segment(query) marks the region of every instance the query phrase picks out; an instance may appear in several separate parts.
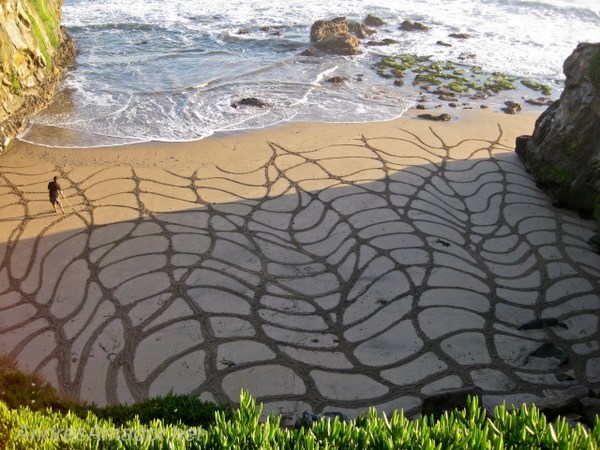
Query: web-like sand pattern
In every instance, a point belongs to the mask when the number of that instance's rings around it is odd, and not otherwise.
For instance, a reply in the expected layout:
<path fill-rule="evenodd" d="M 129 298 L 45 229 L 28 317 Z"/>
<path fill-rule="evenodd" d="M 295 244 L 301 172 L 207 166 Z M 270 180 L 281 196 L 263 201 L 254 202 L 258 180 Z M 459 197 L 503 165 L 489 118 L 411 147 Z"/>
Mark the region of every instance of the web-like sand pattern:
<path fill-rule="evenodd" d="M 99 403 L 132 401 L 174 390 L 220 401 L 237 401 L 240 389 L 247 388 L 272 411 L 340 410 L 355 414 L 374 404 L 386 411 L 397 407 L 416 411 L 427 394 L 467 386 L 483 387 L 488 401 L 535 398 L 576 384 L 593 385 L 600 382 L 599 330 L 600 256 L 591 252 L 586 242 L 594 233 L 594 224 L 568 211 L 554 209 L 501 138 L 502 129 L 489 140 L 468 139 L 451 145 L 433 131 L 423 139 L 403 130 L 390 137 L 364 137 L 351 143 L 297 151 L 270 142 L 271 159 L 242 173 L 221 168 L 222 176 L 206 179 L 197 171 L 190 175 L 167 170 L 120 166 L 66 170 L 51 166 L 43 174 L 26 167 L 0 168 L 1 222 L 10 229 L 0 246 L 0 351 L 14 355 L 26 369 L 37 370 L 65 392 Z M 70 196 L 65 215 L 48 214 L 46 184 L 56 172 Z M 540 330 L 519 330 L 518 326 L 537 318 L 553 317 L 568 327 L 548 326 Z M 545 343 L 552 343 L 569 357 L 537 358 L 529 355 Z"/>

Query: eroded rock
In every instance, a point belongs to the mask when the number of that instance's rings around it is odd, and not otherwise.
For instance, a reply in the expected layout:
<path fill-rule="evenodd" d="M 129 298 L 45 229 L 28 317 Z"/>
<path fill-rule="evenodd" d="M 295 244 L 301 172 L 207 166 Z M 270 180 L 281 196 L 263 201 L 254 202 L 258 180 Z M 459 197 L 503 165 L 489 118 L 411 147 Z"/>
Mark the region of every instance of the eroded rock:
<path fill-rule="evenodd" d="M 0 153 L 4 150 L 15 136 L 27 125 L 28 119 L 48 104 L 53 97 L 55 88 L 65 68 L 74 60 L 76 52 L 73 40 L 64 28 L 60 26 L 61 8 L 62 2 L 51 2 L 42 8 L 38 3 L 21 0 L 5 0 L 0 8 Z M 44 27 L 34 28 L 33 22 L 44 23 Z M 48 46 L 51 41 L 57 42 L 58 45 Z"/>
<path fill-rule="evenodd" d="M 246 98 L 242 98 L 242 99 L 235 102 L 231 103 L 231 107 L 235 108 L 236 109 L 240 107 L 246 106 L 250 107 L 265 108 L 270 106 L 269 104 L 257 98 L 253 97 L 250 97 Z"/>
<path fill-rule="evenodd" d="M 355 55 L 360 53 L 358 49 L 359 39 L 349 33 L 342 35 L 333 35 L 325 37 L 315 43 L 315 47 L 325 52 L 343 55 Z"/>
<path fill-rule="evenodd" d="M 537 120 L 531 138 L 522 137 L 518 154 L 540 185 L 563 204 L 574 209 L 591 211 L 600 224 L 600 43 L 580 43 L 569 57 L 564 61 L 563 70 L 566 77 L 564 89 L 559 100 L 553 103 Z"/>
<path fill-rule="evenodd" d="M 354 22 L 349 23 L 345 17 L 340 17 L 330 20 L 318 20 L 311 26 L 310 39 L 316 48 L 324 52 L 345 55 L 355 55 L 361 53 L 358 49 L 360 42 L 358 37 L 365 37 L 373 33 L 363 25 Z"/>

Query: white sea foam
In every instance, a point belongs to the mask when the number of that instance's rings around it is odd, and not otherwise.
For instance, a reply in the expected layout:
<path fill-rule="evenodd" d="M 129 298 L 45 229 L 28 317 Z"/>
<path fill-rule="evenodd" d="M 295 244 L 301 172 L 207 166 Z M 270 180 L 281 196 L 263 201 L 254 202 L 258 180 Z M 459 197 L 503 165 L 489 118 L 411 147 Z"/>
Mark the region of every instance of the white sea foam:
<path fill-rule="evenodd" d="M 111 145 L 119 141 L 184 141 L 204 138 L 219 130 L 258 128 L 289 120 L 361 122 L 389 119 L 400 115 L 415 102 L 418 91 L 409 87 L 399 88 L 375 74 L 372 65 L 381 56 L 410 52 L 437 60 L 460 61 L 465 53 L 476 55 L 469 63 L 480 65 L 487 72 L 499 71 L 555 85 L 555 98 L 561 90 L 563 62 L 579 41 L 600 41 L 600 3 L 596 0 L 366 0 L 297 1 L 287 0 L 238 0 L 231 2 L 220 0 L 64 0 L 63 21 L 75 38 L 80 51 L 77 64 L 64 79 L 61 92 L 52 106 L 38 117 L 22 139 L 49 145 L 47 134 L 36 130 L 36 126 L 62 130 L 60 145 L 71 146 L 73 138 L 78 146 Z M 360 22 L 369 12 L 387 21 L 373 39 L 394 38 L 399 43 L 385 47 L 364 47 L 360 57 L 305 58 L 299 54 L 309 46 L 310 27 L 315 20 L 344 16 Z M 426 23 L 432 29 L 427 33 L 405 33 L 397 26 L 405 19 Z M 268 108 L 232 108 L 230 104 L 245 97 L 256 97 L 270 104 Z M 469 33 L 469 40 L 452 40 L 449 33 Z M 326 82 L 333 75 L 346 79 L 342 86 Z M 451 47 L 436 45 L 437 41 L 451 42 Z"/>

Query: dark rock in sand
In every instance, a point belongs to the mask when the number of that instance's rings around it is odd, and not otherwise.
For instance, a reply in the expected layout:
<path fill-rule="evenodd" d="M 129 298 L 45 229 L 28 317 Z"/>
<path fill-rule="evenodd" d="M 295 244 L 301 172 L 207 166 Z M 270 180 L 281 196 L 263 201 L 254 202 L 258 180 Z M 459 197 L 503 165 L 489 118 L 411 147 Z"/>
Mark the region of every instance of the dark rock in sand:
<path fill-rule="evenodd" d="M 507 114 L 515 114 L 518 112 L 522 110 L 522 105 L 516 102 L 512 101 L 505 101 L 505 107 L 501 110 Z"/>
<path fill-rule="evenodd" d="M 433 415 L 435 417 L 439 417 L 446 411 L 450 411 L 456 409 L 463 409 L 467 407 L 468 396 L 476 396 L 480 398 L 480 405 L 481 401 L 482 389 L 474 387 L 449 391 L 426 397 L 423 401 L 421 413 L 425 416 Z"/>
<path fill-rule="evenodd" d="M 399 27 L 401 30 L 406 31 L 429 31 L 430 27 L 418 22 L 413 22 L 409 20 L 404 20 Z"/>
<path fill-rule="evenodd" d="M 333 420 L 337 418 L 340 422 L 349 422 L 350 419 L 343 413 L 335 411 L 331 412 L 327 412 L 320 414 L 316 414 L 306 411 L 301 416 L 297 418 L 295 424 L 294 423 L 295 428 L 308 427 L 312 427 L 313 423 L 318 422 L 322 420 Z"/>
<path fill-rule="evenodd" d="M 404 86 L 404 80 L 400 79 L 395 79 L 394 81 L 394 85 L 399 87 Z"/>
<path fill-rule="evenodd" d="M 369 26 L 377 27 L 385 25 L 385 22 L 380 18 L 372 14 L 368 14 L 363 21 L 364 25 Z"/>
<path fill-rule="evenodd" d="M 600 417 L 600 399 L 590 397 L 586 397 L 581 399 L 580 403 L 582 416 L 584 420 L 588 426 L 593 427 L 597 417 Z"/>
<path fill-rule="evenodd" d="M 472 59 L 476 58 L 476 54 L 471 52 L 464 52 L 459 55 L 458 59 L 463 60 L 468 59 Z"/>
<path fill-rule="evenodd" d="M 452 47 L 452 44 L 439 40 L 436 43 L 436 45 L 448 47 Z"/>
<path fill-rule="evenodd" d="M 535 402 L 536 407 L 545 415 L 548 420 L 553 420 L 558 416 L 564 416 L 570 414 L 581 414 L 581 400 L 589 395 L 589 390 L 586 386 L 577 385 L 563 391 L 555 392 L 552 396 L 541 399 Z"/>
<path fill-rule="evenodd" d="M 267 103 L 262 101 L 262 100 L 252 97 L 248 97 L 250 98 L 242 98 L 241 100 L 231 103 L 231 107 L 236 108 L 236 109 L 240 107 L 245 106 L 261 108 L 269 107 L 270 105 Z"/>
<path fill-rule="evenodd" d="M 449 114 L 445 113 L 439 115 L 427 114 L 419 114 L 417 117 L 429 120 L 436 121 L 449 121 L 451 120 L 451 116 Z"/>
<path fill-rule="evenodd" d="M 448 36 L 457 39 L 466 39 L 470 38 L 470 35 L 466 33 L 452 33 Z"/>
<path fill-rule="evenodd" d="M 435 89 L 434 93 L 440 95 L 457 98 L 457 93 L 445 87 L 441 86 Z"/>

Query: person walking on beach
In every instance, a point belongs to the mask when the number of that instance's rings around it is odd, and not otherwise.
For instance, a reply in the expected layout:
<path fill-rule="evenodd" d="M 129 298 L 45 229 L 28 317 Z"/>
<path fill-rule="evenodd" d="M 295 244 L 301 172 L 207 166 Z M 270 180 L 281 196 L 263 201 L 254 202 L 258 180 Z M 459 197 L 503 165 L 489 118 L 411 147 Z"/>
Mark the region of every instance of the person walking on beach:
<path fill-rule="evenodd" d="M 57 203 L 60 207 L 63 214 L 65 212 L 61 202 L 59 196 L 65 197 L 60 185 L 58 182 L 58 177 L 54 176 L 52 181 L 48 183 L 49 197 L 51 203 L 56 214 L 57 211 L 56 205 Z"/>

